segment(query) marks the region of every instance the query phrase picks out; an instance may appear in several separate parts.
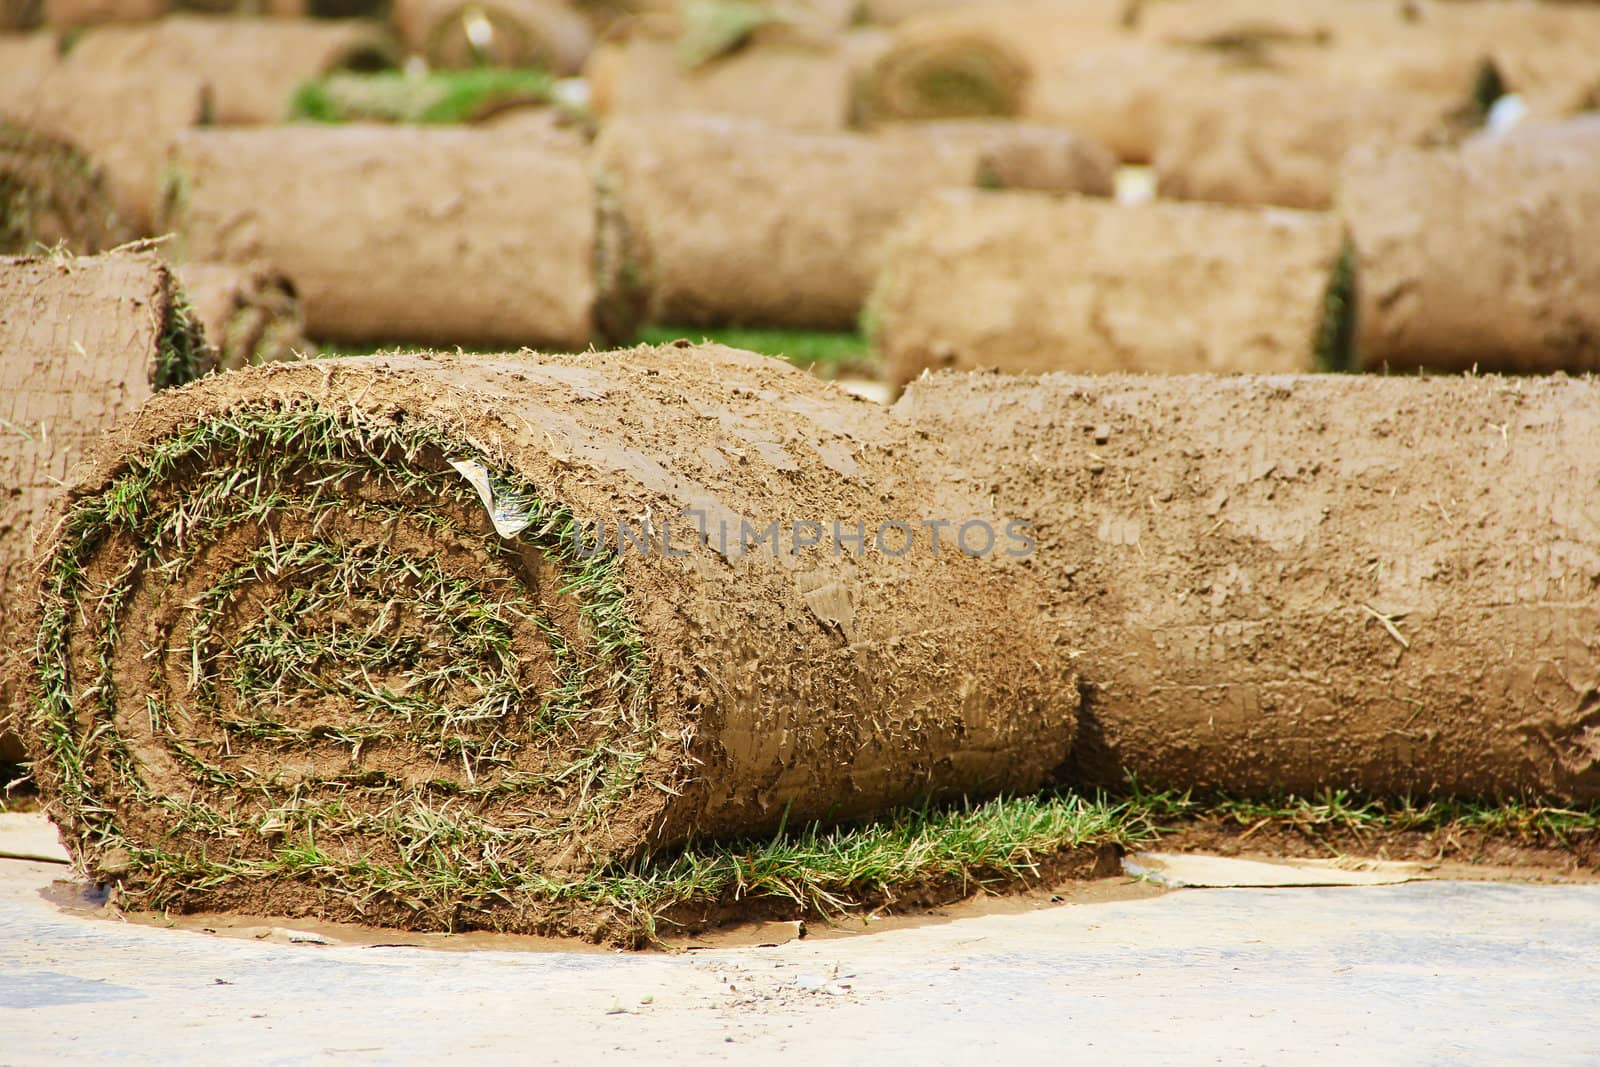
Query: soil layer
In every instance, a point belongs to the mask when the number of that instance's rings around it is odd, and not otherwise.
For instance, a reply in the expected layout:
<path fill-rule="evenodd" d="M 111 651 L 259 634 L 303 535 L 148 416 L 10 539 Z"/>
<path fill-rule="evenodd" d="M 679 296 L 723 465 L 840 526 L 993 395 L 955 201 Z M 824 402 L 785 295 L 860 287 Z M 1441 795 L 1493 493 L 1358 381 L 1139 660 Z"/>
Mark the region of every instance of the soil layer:
<path fill-rule="evenodd" d="M 1121 786 L 1131 775 L 1148 788 L 1307 796 L 1341 787 L 1371 796 L 1537 797 L 1584 805 L 1600 801 L 1600 509 L 1600 381 L 1567 379 L 1316 377 L 1164 378 L 1047 376 L 1039 379 L 938 375 L 916 383 L 895 408 L 931 441 L 926 465 L 961 468 L 960 483 L 1037 524 L 1038 550 L 1031 562 L 1051 593 L 1050 611 L 1074 642 L 1087 699 L 1066 780 L 1078 787 Z"/>

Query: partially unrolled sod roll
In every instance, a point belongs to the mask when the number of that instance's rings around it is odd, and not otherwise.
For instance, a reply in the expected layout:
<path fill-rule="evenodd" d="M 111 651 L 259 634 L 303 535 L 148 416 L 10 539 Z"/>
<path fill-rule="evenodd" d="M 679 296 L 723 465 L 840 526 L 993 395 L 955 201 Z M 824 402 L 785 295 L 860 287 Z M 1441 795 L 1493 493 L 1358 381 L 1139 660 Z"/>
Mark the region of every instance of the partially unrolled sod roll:
<path fill-rule="evenodd" d="M 433 928 L 540 929 L 570 905 L 562 888 L 606 862 L 700 835 L 748 834 L 875 811 L 892 803 L 1036 788 L 1068 754 L 1078 710 L 1067 639 L 1013 609 L 1040 596 L 1013 558 L 933 550 L 924 518 L 998 522 L 982 494 L 952 493 L 913 462 L 881 410 L 762 356 L 673 347 L 585 357 L 379 357 L 277 365 L 224 375 L 149 403 L 74 480 L 39 580 L 39 664 L 30 682 L 41 789 L 93 878 L 115 880 L 139 907 L 238 907 Z"/>
<path fill-rule="evenodd" d="M 392 13 L 394 24 L 409 51 L 424 57 L 432 67 L 454 69 L 480 66 L 503 67 L 539 67 L 560 75 L 577 74 L 593 46 L 592 31 L 582 12 L 564 0 L 393 0 Z"/>
<path fill-rule="evenodd" d="M 131 412 L 156 389 L 189 380 L 201 366 L 203 343 L 169 268 L 151 253 L 121 253 L 80 259 L 63 253 L 36 257 L 0 257 L 0 761 L 21 756 L 14 736 L 7 739 L 14 704 L 8 667 L 13 654 L 32 645 L 33 635 L 21 622 L 29 600 L 30 557 L 35 538 L 48 531 L 48 516 L 69 473 L 117 419 Z"/>
<path fill-rule="evenodd" d="M 944 461 L 963 470 L 961 485 L 993 494 L 998 509 L 1035 521 L 1039 545 L 1031 562 L 1051 590 L 1046 610 L 1075 643 L 1086 698 L 1074 753 L 1063 778 L 1081 788 L 1123 785 L 1131 773 L 1144 788 L 1308 796 L 1336 788 L 1383 796 L 1527 797 L 1588 805 L 1600 799 L 1600 380 L 1395 376 L 1008 377 L 936 375 L 912 385 L 895 412 L 913 423 L 930 468 Z"/>
<path fill-rule="evenodd" d="M 360 20 L 322 20 L 237 16 L 194 16 L 172 16 L 152 24 L 103 28 L 86 34 L 69 53 L 70 63 L 81 70 L 113 71 L 142 90 L 169 77 L 199 77 L 209 89 L 210 121 L 223 125 L 279 123 L 287 117 L 294 90 L 305 81 L 342 70 L 375 70 L 394 66 L 398 53 L 391 38 L 378 24 Z"/>
<path fill-rule="evenodd" d="M 1324 214 L 1170 202 L 1126 206 L 1087 198 L 1057 198 L 1022 192 L 947 191 L 926 198 L 888 239 L 865 317 L 891 382 L 905 383 L 930 367 L 995 368 L 1010 372 L 1294 372 L 1339 362 L 1340 347 L 1348 341 L 1348 274 L 1340 223 Z"/>
<path fill-rule="evenodd" d="M 311 338 L 356 343 L 407 342 L 584 348 L 602 332 L 632 330 L 621 280 L 622 262 L 605 243 L 601 205 L 585 158 L 563 137 L 462 129 L 376 126 L 194 131 L 176 145 L 167 225 L 179 232 L 185 259 L 238 263 L 269 262 L 295 280 Z"/>
<path fill-rule="evenodd" d="M 1370 144 L 1415 145 L 1450 137 L 1459 100 L 1423 94 L 1341 87 L 1336 90 L 1317 82 L 1270 75 L 1237 75 L 1217 80 L 1168 108 L 1153 158 L 1160 196 L 1226 203 L 1275 205 L 1316 210 L 1331 207 L 1343 157 L 1354 147 Z"/>
<path fill-rule="evenodd" d="M 617 120 L 608 125 L 595 145 L 596 165 L 623 207 L 631 255 L 649 299 L 651 321 L 693 324 L 727 323 L 835 328 L 853 327 L 877 268 L 883 239 L 901 215 L 932 189 L 974 185 L 982 176 L 988 136 L 944 138 L 909 134 L 878 138 L 858 133 L 814 134 L 725 118 L 683 115 L 672 119 Z"/>
<path fill-rule="evenodd" d="M 180 269 L 181 283 L 192 313 L 203 329 L 212 361 L 221 370 L 236 370 L 248 366 L 316 356 L 316 348 L 307 340 L 295 290 L 288 278 L 266 266 L 213 263 L 186 263 Z"/>
<path fill-rule="evenodd" d="M 1469 369 L 1534 371 L 1600 369 L 1600 124 L 1573 121 L 1497 138 L 1476 138 L 1457 149 L 1376 149 L 1351 155 L 1342 174 L 1340 207 L 1350 226 L 1356 252 L 1359 304 L 1356 360 L 1362 367 Z"/>

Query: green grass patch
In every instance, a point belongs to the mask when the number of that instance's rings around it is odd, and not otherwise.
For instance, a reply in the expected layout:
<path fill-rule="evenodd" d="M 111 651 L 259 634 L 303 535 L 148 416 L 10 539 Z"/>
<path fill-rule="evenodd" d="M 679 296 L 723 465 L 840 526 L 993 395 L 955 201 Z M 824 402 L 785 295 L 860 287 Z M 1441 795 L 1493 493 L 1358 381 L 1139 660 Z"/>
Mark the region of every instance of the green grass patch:
<path fill-rule="evenodd" d="M 476 122 L 511 107 L 549 105 L 555 102 L 554 80 L 546 71 L 536 69 L 478 68 L 462 70 L 435 70 L 419 75 L 398 71 L 383 71 L 369 74 L 335 73 L 301 85 L 291 99 L 289 119 L 327 123 L 374 122 L 453 125 Z"/>
<path fill-rule="evenodd" d="M 812 369 L 828 377 L 859 374 L 875 375 L 877 364 L 866 338 L 859 332 L 834 332 L 765 328 L 728 327 L 708 329 L 662 325 L 651 325 L 642 328 L 637 339 L 639 343 L 659 345 L 682 339 L 710 341 L 734 348 L 782 358 L 800 367 Z"/>

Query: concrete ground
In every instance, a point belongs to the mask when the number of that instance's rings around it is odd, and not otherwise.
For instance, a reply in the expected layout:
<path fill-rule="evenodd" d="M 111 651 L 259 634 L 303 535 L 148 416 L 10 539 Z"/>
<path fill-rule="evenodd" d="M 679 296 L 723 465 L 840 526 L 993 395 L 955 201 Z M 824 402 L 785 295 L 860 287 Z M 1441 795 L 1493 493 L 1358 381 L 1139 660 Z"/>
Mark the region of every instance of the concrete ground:
<path fill-rule="evenodd" d="M 1048 905 L 836 938 L 811 937 L 769 947 L 638 953 L 504 950 L 449 951 L 372 943 L 430 941 L 415 935 L 381 933 L 359 941 L 267 926 L 217 933 L 122 923 L 51 903 L 78 892 L 50 886 L 67 867 L 0 859 L 0 1063 L 416 1063 L 459 1057 L 465 1062 L 701 1061 L 896 1064 L 1073 1062 L 1079 1057 L 1152 1062 L 1289 1063 L 1596 1062 L 1600 1049 L 1600 886 L 1425 882 L 1260 889 L 1125 887 L 1137 898 Z M 1167 883 L 1213 881 L 1218 867 Z"/>

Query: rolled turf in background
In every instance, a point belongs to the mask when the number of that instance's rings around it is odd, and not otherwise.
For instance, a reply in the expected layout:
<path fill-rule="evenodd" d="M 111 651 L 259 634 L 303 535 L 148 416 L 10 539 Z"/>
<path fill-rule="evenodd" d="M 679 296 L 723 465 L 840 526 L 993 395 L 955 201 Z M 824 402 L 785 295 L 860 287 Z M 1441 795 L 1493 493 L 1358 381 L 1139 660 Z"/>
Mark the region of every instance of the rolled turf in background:
<path fill-rule="evenodd" d="M 269 262 L 295 280 L 309 333 L 314 339 L 363 344 L 394 342 L 584 348 L 602 334 L 630 335 L 633 326 L 620 253 L 605 243 L 616 228 L 602 226 L 602 206 L 586 160 L 566 137 L 427 127 L 305 126 L 254 130 L 194 131 L 175 146 L 168 226 L 177 231 L 185 259 L 238 263 Z M 359 189 L 359 197 L 329 195 L 338 189 Z"/>
<path fill-rule="evenodd" d="M 959 467 L 961 486 L 993 494 L 997 509 L 1033 520 L 1039 539 L 1032 565 L 1051 590 L 1047 609 L 1059 631 L 1073 635 L 1086 699 L 1074 755 L 1062 778 L 1078 788 L 1122 785 L 1131 773 L 1146 788 L 1277 796 L 1343 789 L 1390 798 L 1434 794 L 1592 805 L 1600 798 L 1600 438 L 1600 380 L 1480 377 L 1070 377 L 934 376 L 912 385 L 894 412 L 912 423 L 927 466 Z"/>
<path fill-rule="evenodd" d="M 1547 371 L 1600 369 L 1600 123 L 1579 121 L 1472 140 L 1453 150 L 1376 149 L 1351 155 L 1341 177 L 1340 209 L 1349 223 L 1356 253 L 1359 304 L 1356 361 L 1363 368 Z"/>
<path fill-rule="evenodd" d="M 890 44 L 872 63 L 861 85 L 861 113 L 868 122 L 913 119 L 1019 116 L 1025 112 L 1037 72 L 1096 44 L 1112 42 L 1125 35 L 1123 0 L 1091 0 L 1067 5 L 1019 3 L 935 12 L 903 21 L 894 28 Z"/>
<path fill-rule="evenodd" d="M 994 368 L 1010 372 L 1293 372 L 1340 364 L 1349 333 L 1349 280 L 1341 225 L 1330 216 L 1284 210 L 1173 203 L 1131 205 L 1017 192 L 946 191 L 925 198 L 888 239 L 865 317 L 891 383 L 902 384 L 929 368 Z"/>
<path fill-rule="evenodd" d="M 791 128 L 818 131 L 841 130 L 851 125 L 855 117 L 857 80 L 862 67 L 882 43 L 882 36 L 869 30 L 823 37 L 812 35 L 767 35 L 748 46 L 694 65 L 686 60 L 677 40 L 638 27 L 620 39 L 597 47 L 586 70 L 594 110 L 603 117 L 642 117 L 683 113 L 713 114 L 760 120 Z"/>
<path fill-rule="evenodd" d="M 279 365 L 220 376 L 147 405 L 71 483 L 69 502 L 42 559 L 37 670 L 30 682 L 42 793 L 94 878 L 119 882 L 124 903 L 148 908 L 224 906 L 430 928 L 571 929 L 563 888 L 605 862 L 700 835 L 750 834 L 932 798 L 1035 789 L 1068 754 L 1078 710 L 1066 635 L 1043 632 L 1023 610 L 1041 597 L 1015 558 L 968 556 L 917 527 L 912 551 L 892 524 L 880 549 L 879 526 L 928 518 L 1001 522 L 980 494 L 955 493 L 917 466 L 881 410 L 774 360 L 720 349 L 668 348 L 572 357 L 376 357 Z M 462 469 L 484 475 L 501 528 Z M 822 542 L 790 534 L 793 522 L 820 523 Z"/>
<path fill-rule="evenodd" d="M 28 91 L 0 97 L 0 121 L 34 136 L 28 143 L 55 155 L 60 144 L 68 145 L 85 165 L 76 168 L 97 175 L 123 228 L 133 236 L 151 235 L 169 145 L 179 132 L 203 121 L 208 115 L 209 97 L 205 79 L 188 71 L 170 71 L 155 82 L 145 82 L 129 71 L 98 66 L 79 55 L 69 55 Z"/>
<path fill-rule="evenodd" d="M 640 284 L 649 295 L 648 321 L 690 325 L 733 324 L 842 328 L 853 327 L 877 270 L 881 243 L 900 215 L 931 190 L 977 183 L 986 146 L 972 139 L 908 135 L 878 138 L 856 133 L 818 134 L 719 117 L 681 116 L 670 118 L 612 121 L 595 144 L 595 166 L 620 203 Z"/>
<path fill-rule="evenodd" d="M 148 25 L 103 28 L 87 33 L 69 54 L 70 62 L 83 69 L 115 71 L 144 91 L 170 77 L 200 77 L 210 92 L 210 121 L 220 125 L 271 124 L 286 119 L 295 89 L 306 81 L 339 70 L 376 70 L 394 66 L 398 55 L 393 41 L 381 25 L 361 20 L 321 20 L 231 16 L 172 16 Z"/>
<path fill-rule="evenodd" d="M 1271 75 L 1237 75 L 1212 82 L 1205 90 L 1168 109 L 1152 160 L 1160 196 L 1225 203 L 1271 205 L 1317 210 L 1332 206 L 1343 156 L 1354 147 L 1369 144 L 1414 145 L 1442 141 L 1465 132 L 1450 120 L 1458 102 L 1432 95 L 1343 87 L 1333 92 L 1326 84 Z"/>
<path fill-rule="evenodd" d="M 183 290 L 188 299 L 192 316 L 202 326 L 212 364 L 221 370 L 236 370 L 248 366 L 316 356 L 316 348 L 305 337 L 303 320 L 293 285 L 286 277 L 266 266 L 213 263 L 186 263 L 179 270 Z"/>
<path fill-rule="evenodd" d="M 43 25 L 64 29 L 75 29 L 106 23 L 147 21 L 159 18 L 171 8 L 168 0 L 39 0 Z"/>
<path fill-rule="evenodd" d="M 1126 164 L 1150 163 L 1172 110 L 1203 97 L 1196 88 L 1205 85 L 1208 91 L 1222 80 L 1237 75 L 1239 68 L 1233 58 L 1222 54 L 1174 48 L 1135 38 L 1121 38 L 1079 49 L 1039 68 L 1032 80 L 1024 107 L 1024 116 L 1034 121 L 1062 125 L 1109 146 Z"/>
<path fill-rule="evenodd" d="M 925 139 L 963 148 L 976 155 L 975 184 L 984 187 L 1081 194 L 1109 197 L 1114 193 L 1118 157 L 1106 147 L 1059 126 L 1005 119 L 960 119 L 886 124 L 877 133 L 885 139 Z"/>
<path fill-rule="evenodd" d="M 16 254 L 60 244 L 70 251 L 86 254 L 104 251 L 122 242 L 127 236 L 114 207 L 99 168 L 70 143 L 0 118 L 0 254 Z"/>
<path fill-rule="evenodd" d="M 434 68 L 457 69 L 476 67 L 538 67 L 559 75 L 575 75 L 582 67 L 594 43 L 589 23 L 578 9 L 564 0 L 492 0 L 486 3 L 464 3 L 460 0 L 394 0 L 392 11 L 394 25 L 409 52 L 423 57 Z"/>
<path fill-rule="evenodd" d="M 203 343 L 169 268 L 153 254 L 132 252 L 84 258 L 62 254 L 34 257 L 0 257 L 0 761 L 21 758 L 13 727 L 9 661 L 32 637 L 21 622 L 29 600 L 30 554 L 35 538 L 49 531 L 47 517 L 71 469 L 119 418 L 130 413 L 156 389 L 189 380 L 201 367 Z"/>

